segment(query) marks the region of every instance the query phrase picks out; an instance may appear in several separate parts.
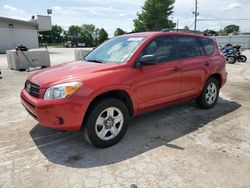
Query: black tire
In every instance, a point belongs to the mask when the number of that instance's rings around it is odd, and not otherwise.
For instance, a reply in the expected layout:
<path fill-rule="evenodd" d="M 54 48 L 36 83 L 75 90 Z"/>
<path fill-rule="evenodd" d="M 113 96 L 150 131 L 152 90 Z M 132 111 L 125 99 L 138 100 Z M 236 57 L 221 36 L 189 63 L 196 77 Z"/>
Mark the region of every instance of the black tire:
<path fill-rule="evenodd" d="M 208 79 L 204 87 L 202 92 L 198 98 L 196 100 L 197 105 L 202 108 L 206 109 L 210 109 L 210 108 L 214 107 L 218 100 L 220 88 L 219 85 L 219 81 L 216 79 L 212 77 Z M 211 101 L 208 102 L 207 99 L 207 95 L 209 95 L 208 91 L 208 87 L 214 84 L 216 88 L 216 93 L 214 97 L 214 101 L 213 102 Z M 211 102 L 213 103 L 210 103 Z"/>
<path fill-rule="evenodd" d="M 238 61 L 241 62 L 246 62 L 247 61 L 247 57 L 245 55 L 241 55 L 238 57 Z"/>
<path fill-rule="evenodd" d="M 226 61 L 230 64 L 235 64 L 236 60 L 237 60 L 235 56 L 226 56 Z"/>
<path fill-rule="evenodd" d="M 86 120 L 83 128 L 84 134 L 85 139 L 91 144 L 99 148 L 104 148 L 109 147 L 119 142 L 125 134 L 127 130 L 128 126 L 129 116 L 129 112 L 127 107 L 121 100 L 114 98 L 104 98 L 104 99 L 96 103 L 95 104 L 88 114 L 88 116 Z M 119 133 L 113 138 L 108 140 L 104 140 L 99 137 L 96 130 L 98 125 L 96 125 L 97 119 L 105 110 L 110 108 L 114 108 L 119 109 L 123 116 L 123 123 Z M 106 135 L 111 134 L 112 134 L 110 130 L 110 133 L 106 133 Z M 108 118 L 108 114 L 107 113 L 107 117 L 106 120 Z M 112 126 L 116 126 L 115 124 Z"/>

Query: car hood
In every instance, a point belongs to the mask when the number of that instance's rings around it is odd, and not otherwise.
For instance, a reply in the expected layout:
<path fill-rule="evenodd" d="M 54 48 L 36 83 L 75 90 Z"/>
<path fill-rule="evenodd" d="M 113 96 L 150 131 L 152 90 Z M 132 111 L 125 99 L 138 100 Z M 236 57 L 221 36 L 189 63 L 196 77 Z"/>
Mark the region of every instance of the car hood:
<path fill-rule="evenodd" d="M 35 84 L 39 85 L 41 89 L 42 88 L 47 88 L 53 85 L 54 85 L 67 82 L 76 81 L 81 81 L 105 74 L 106 74 L 117 69 L 117 68 L 122 65 L 116 64 L 108 64 L 94 63 L 82 61 L 73 61 L 75 62 L 71 62 L 51 67 L 37 72 L 29 76 L 28 80 Z"/>

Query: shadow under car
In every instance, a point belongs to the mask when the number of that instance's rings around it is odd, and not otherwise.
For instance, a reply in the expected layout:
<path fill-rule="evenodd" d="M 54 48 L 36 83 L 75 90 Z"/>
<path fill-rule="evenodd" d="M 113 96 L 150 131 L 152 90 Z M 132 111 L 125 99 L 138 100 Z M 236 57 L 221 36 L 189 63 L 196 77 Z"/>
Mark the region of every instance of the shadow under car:
<path fill-rule="evenodd" d="M 164 145 L 171 148 L 179 150 L 184 150 L 186 149 L 169 143 L 169 142 L 195 131 L 212 121 L 238 109 L 241 105 L 233 101 L 230 101 L 220 98 L 217 105 L 214 108 L 207 110 L 197 108 L 194 102 L 189 102 L 176 106 L 167 108 L 152 112 L 133 118 L 131 121 L 127 132 L 123 139 L 117 144 L 111 147 L 104 149 L 96 148 L 84 141 L 82 132 L 61 132 L 38 125 L 37 125 L 29 132 L 34 142 L 42 153 L 50 162 L 75 168 L 89 168 L 117 163 L 141 154 L 160 146 Z"/>

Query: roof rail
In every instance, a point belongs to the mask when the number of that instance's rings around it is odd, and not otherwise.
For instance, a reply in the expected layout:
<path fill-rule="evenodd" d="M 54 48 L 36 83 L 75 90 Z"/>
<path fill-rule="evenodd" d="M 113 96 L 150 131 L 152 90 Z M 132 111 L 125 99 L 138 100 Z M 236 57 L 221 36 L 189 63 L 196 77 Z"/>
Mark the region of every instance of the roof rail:
<path fill-rule="evenodd" d="M 173 32 L 175 30 L 168 28 L 164 28 L 166 29 L 161 30 L 161 32 Z"/>
<path fill-rule="evenodd" d="M 201 34 L 205 34 L 203 32 L 191 30 L 179 29 L 175 29 L 167 28 L 165 29 L 164 29 L 160 32 L 185 32 L 190 33 Z"/>
<path fill-rule="evenodd" d="M 137 31 L 130 31 L 132 32 L 128 32 L 125 34 L 127 34 L 140 33 Z"/>

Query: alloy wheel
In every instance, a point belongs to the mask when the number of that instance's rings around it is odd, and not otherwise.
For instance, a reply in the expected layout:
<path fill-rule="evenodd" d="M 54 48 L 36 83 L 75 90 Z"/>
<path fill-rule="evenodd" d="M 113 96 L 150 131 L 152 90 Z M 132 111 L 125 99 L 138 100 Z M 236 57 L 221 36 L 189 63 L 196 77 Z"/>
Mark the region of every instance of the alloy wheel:
<path fill-rule="evenodd" d="M 216 101 L 217 97 L 217 88 L 215 84 L 214 83 L 210 83 L 207 88 L 206 93 L 206 102 L 211 105 L 212 104 Z"/>
<path fill-rule="evenodd" d="M 101 140 L 106 140 L 104 141 L 110 140 L 116 137 L 120 132 L 122 128 L 124 121 L 124 117 L 122 113 L 118 108 L 114 107 L 109 107 L 101 112 L 98 117 L 96 121 L 95 128 L 96 133 Z"/>

